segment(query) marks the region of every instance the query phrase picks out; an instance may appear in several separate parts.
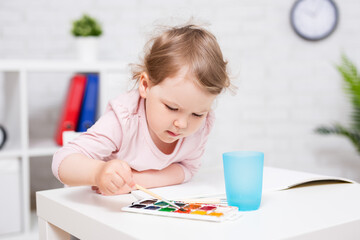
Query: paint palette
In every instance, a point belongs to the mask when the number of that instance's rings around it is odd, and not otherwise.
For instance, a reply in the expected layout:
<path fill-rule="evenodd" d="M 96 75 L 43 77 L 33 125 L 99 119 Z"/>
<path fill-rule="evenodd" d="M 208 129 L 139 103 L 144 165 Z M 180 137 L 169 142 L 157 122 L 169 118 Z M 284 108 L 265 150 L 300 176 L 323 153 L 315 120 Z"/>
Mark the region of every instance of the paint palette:
<path fill-rule="evenodd" d="M 188 204 L 180 201 L 174 201 L 174 203 L 181 208 L 179 209 L 175 208 L 163 201 L 155 199 L 143 199 L 143 200 L 132 203 L 132 205 L 128 206 L 122 208 L 123 211 L 139 213 L 157 215 L 162 216 L 183 218 L 219 222 L 239 214 L 238 213 L 238 208 L 236 207 L 213 204 L 209 204 L 193 203 Z"/>

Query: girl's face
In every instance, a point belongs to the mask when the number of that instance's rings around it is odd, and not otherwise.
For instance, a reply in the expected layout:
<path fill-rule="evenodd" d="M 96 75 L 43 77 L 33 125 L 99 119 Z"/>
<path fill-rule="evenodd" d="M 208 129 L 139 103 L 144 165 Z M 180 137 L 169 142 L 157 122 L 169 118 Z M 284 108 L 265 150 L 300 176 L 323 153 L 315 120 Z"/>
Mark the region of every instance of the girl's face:
<path fill-rule="evenodd" d="M 141 76 L 139 84 L 139 90 L 140 94 L 145 100 L 147 122 L 150 134 L 157 147 L 161 149 L 181 138 L 187 137 L 197 131 L 205 120 L 207 115 L 210 110 L 216 95 L 209 93 L 194 82 L 194 80 L 187 73 L 187 68 L 183 68 L 173 77 L 166 78 L 158 85 L 152 85 L 148 77 L 145 73 Z"/>

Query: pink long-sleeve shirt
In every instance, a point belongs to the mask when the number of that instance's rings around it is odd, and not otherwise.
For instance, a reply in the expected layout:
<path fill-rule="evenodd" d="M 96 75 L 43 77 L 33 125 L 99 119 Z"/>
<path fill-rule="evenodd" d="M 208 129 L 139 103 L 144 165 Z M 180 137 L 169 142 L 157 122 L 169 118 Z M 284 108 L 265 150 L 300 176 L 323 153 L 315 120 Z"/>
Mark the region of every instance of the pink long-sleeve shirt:
<path fill-rule="evenodd" d="M 185 138 L 179 139 L 175 148 L 171 154 L 165 154 L 158 149 L 150 136 L 147 124 L 144 103 L 137 90 L 133 90 L 109 102 L 105 113 L 95 124 L 84 133 L 58 150 L 53 156 L 52 169 L 54 175 L 61 181 L 59 177 L 59 167 L 63 159 L 71 154 L 80 153 L 90 158 L 106 161 L 113 159 L 120 159 L 127 162 L 132 169 L 139 171 L 150 170 L 161 170 L 173 163 L 178 163 L 182 168 L 185 175 L 184 182 L 189 181 L 198 170 L 201 164 L 201 158 L 204 152 L 207 139 L 213 125 L 214 119 L 214 113 L 210 111 L 203 124 L 198 131 Z"/>

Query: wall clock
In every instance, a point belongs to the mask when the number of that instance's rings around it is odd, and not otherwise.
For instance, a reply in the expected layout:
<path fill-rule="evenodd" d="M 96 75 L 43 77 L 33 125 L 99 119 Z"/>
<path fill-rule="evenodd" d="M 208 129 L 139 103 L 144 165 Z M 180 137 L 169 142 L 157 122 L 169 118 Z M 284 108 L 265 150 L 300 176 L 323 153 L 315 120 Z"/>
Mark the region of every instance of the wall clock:
<path fill-rule="evenodd" d="M 6 131 L 4 127 L 0 125 L 0 149 L 3 147 L 7 139 L 7 135 Z"/>
<path fill-rule="evenodd" d="M 304 39 L 312 41 L 315 41 L 323 39 L 329 36 L 336 28 L 339 18 L 339 14 L 338 9 L 334 1 L 330 0 L 297 0 L 294 4 L 291 10 L 290 18 L 292 27 L 297 34 Z"/>

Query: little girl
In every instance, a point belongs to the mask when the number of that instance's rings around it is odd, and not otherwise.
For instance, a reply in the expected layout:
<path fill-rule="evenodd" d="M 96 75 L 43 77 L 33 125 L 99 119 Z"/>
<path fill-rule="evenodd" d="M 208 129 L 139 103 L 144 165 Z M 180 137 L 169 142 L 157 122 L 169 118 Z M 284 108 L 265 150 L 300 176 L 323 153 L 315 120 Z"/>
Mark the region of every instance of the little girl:
<path fill-rule="evenodd" d="M 202 28 L 194 25 L 188 25 L 181 27 L 175 27 L 165 31 L 153 39 L 149 43 L 150 48 L 146 51 L 143 62 L 133 69 L 133 79 L 138 83 L 138 88 L 110 101 L 104 115 L 86 132 L 64 146 L 54 154 L 52 166 L 53 174 L 63 183 L 70 186 L 83 185 L 93 186 L 95 191 L 104 195 L 113 195 L 127 193 L 131 191 L 136 183 L 147 188 L 178 184 L 188 181 L 199 169 L 207 140 L 214 121 L 214 114 L 211 109 L 213 101 L 223 89 L 229 87 L 230 83 L 222 53 L 214 35 Z"/>

